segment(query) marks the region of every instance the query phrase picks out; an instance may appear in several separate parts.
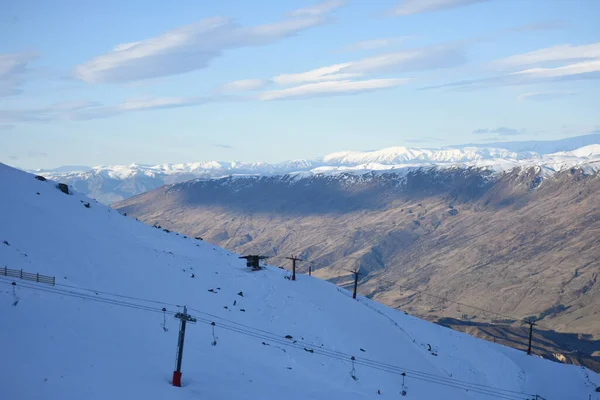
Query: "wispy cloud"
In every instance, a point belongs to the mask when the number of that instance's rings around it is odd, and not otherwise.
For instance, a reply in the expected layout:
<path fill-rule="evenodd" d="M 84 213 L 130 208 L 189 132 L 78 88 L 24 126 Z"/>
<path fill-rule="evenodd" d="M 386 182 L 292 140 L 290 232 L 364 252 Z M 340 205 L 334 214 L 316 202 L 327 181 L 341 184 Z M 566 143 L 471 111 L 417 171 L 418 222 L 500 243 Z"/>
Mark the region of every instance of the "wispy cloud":
<path fill-rule="evenodd" d="M 429 86 L 421 88 L 421 90 L 446 89 L 460 91 L 478 90 L 488 88 L 503 86 L 516 86 L 555 82 L 575 80 L 593 80 L 600 79 L 600 68 L 596 65 L 590 65 L 586 66 L 571 66 L 559 69 L 536 69 L 521 71 L 504 75 L 478 79 L 458 81 L 444 84 Z"/>
<path fill-rule="evenodd" d="M 2 124 L 4 125 L 0 125 L 0 131 L 7 131 L 12 129 L 16 126 L 8 124 Z"/>
<path fill-rule="evenodd" d="M 535 23 L 524 25 L 509 29 L 506 31 L 519 32 L 542 31 L 563 29 L 567 27 L 567 23 L 562 20 L 551 20 L 553 21 L 548 21 Z"/>
<path fill-rule="evenodd" d="M 403 16 L 409 15 L 455 8 L 488 1 L 489 0 L 404 0 L 388 12 L 390 15 Z"/>
<path fill-rule="evenodd" d="M 57 112 L 64 111 L 72 111 L 76 110 L 87 109 L 95 107 L 102 106 L 102 104 L 98 102 L 94 101 L 70 101 L 66 102 L 60 102 L 53 104 L 51 108 Z"/>
<path fill-rule="evenodd" d="M 263 88 L 270 83 L 270 80 L 264 79 L 247 79 L 245 80 L 241 80 L 230 82 L 221 86 L 217 91 L 226 92 L 232 92 L 249 91 L 258 90 Z"/>
<path fill-rule="evenodd" d="M 321 96 L 327 93 L 335 94 L 346 93 L 354 93 L 354 88 L 360 87 L 360 91 L 364 91 L 366 86 L 383 84 L 385 82 L 401 82 L 406 83 L 408 79 L 374 79 L 373 75 L 381 74 L 398 73 L 448 67 L 464 63 L 466 59 L 463 49 L 459 47 L 434 46 L 395 52 L 390 52 L 354 61 L 326 66 L 303 72 L 281 74 L 269 79 L 253 79 L 230 82 L 219 89 L 254 90 L 265 86 L 270 82 L 280 86 L 286 86 L 301 85 L 288 89 L 279 89 L 262 92 L 256 98 L 263 100 L 270 100 L 275 97 L 303 97 L 313 94 Z M 314 83 L 322 83 L 322 85 L 309 85 Z M 367 77 L 371 79 L 363 79 Z"/>
<path fill-rule="evenodd" d="M 538 79 L 561 78 L 570 76 L 583 75 L 600 72 L 600 59 L 596 60 L 582 62 L 576 63 L 554 68 L 533 68 L 511 73 L 512 76 L 524 77 L 528 79 Z"/>
<path fill-rule="evenodd" d="M 521 129 L 517 129 L 505 127 L 497 127 L 499 128 L 491 129 L 486 128 L 474 130 L 473 133 L 475 134 L 492 135 L 507 136 L 518 135 L 524 133 L 525 131 Z"/>
<path fill-rule="evenodd" d="M 24 154 L 14 155 L 9 156 L 9 159 L 16 161 L 20 160 L 24 158 L 35 159 L 45 158 L 49 156 L 49 154 L 44 152 L 32 151 L 28 152 Z"/>
<path fill-rule="evenodd" d="M 518 101 L 544 101 L 570 97 L 571 97 L 577 94 L 573 92 L 565 92 L 553 91 L 555 92 L 549 91 L 551 92 L 530 92 L 522 94 L 518 97 Z"/>
<path fill-rule="evenodd" d="M 402 51 L 385 53 L 351 62 L 337 64 L 319 68 L 302 73 L 282 74 L 273 78 L 274 82 L 281 85 L 286 85 L 302 83 L 354 79 L 365 75 L 376 74 L 399 73 L 449 67 L 462 64 L 467 60 L 463 49 L 459 47 L 434 46 Z"/>
<path fill-rule="evenodd" d="M 554 46 L 522 54 L 512 56 L 492 62 L 490 66 L 499 68 L 511 68 L 535 65 L 540 65 L 551 62 L 566 61 L 574 61 L 595 60 L 600 59 L 600 41 L 592 44 L 575 46 L 570 44 Z"/>
<path fill-rule="evenodd" d="M 288 85 L 301 83 L 314 82 L 338 80 L 345 80 L 361 76 L 361 73 L 345 73 L 341 71 L 350 67 L 353 63 L 344 63 L 342 64 L 337 64 L 330 66 L 318 68 L 310 71 L 300 73 L 282 74 L 275 77 L 271 80 L 280 85 Z"/>
<path fill-rule="evenodd" d="M 394 37 L 377 39 L 367 40 L 362 41 L 350 44 L 342 48 L 342 50 L 347 52 L 356 51 L 372 50 L 390 47 L 403 43 L 408 39 L 413 38 L 410 36 L 405 36 L 401 37 Z"/>
<path fill-rule="evenodd" d="M 133 112 L 162 109 L 179 108 L 184 107 L 195 106 L 215 101 L 215 99 L 210 97 L 169 97 L 167 98 L 150 98 L 130 99 L 116 105 L 102 106 L 96 106 L 79 109 L 68 112 L 63 112 L 59 114 L 63 119 L 76 120 L 86 120 L 110 117 L 127 113 Z"/>
<path fill-rule="evenodd" d="M 235 147 L 227 144 L 213 144 L 214 147 L 217 147 L 225 149 L 232 149 Z"/>
<path fill-rule="evenodd" d="M 500 86 L 522 85 L 573 80 L 587 80 L 600 79 L 600 43 L 593 44 L 577 46 L 569 45 L 555 46 L 523 54 L 516 55 L 492 62 L 490 66 L 506 70 L 503 74 L 482 78 L 458 81 L 449 83 L 425 87 L 424 90 L 444 88 L 454 90 L 469 90 Z M 542 65 L 550 65 L 543 68 Z"/>
<path fill-rule="evenodd" d="M 34 108 L 8 109 L 0 110 L 0 122 L 4 122 L 12 124 L 27 122 L 46 122 L 54 120 L 77 119 L 72 117 L 80 113 L 84 113 L 89 110 L 106 108 L 97 102 L 83 101 L 77 102 L 63 102 L 55 103 L 46 107 Z"/>
<path fill-rule="evenodd" d="M 223 85 L 210 95 L 191 97 L 168 97 L 132 99 L 113 105 L 107 105 L 86 101 L 80 102 L 58 103 L 46 107 L 34 109 L 17 109 L 0 111 L 0 122 L 11 124 L 26 122 L 45 122 L 55 120 L 86 120 L 111 117 L 138 111 L 196 106 L 216 101 L 232 101 L 257 100 L 262 101 L 356 94 L 366 92 L 394 88 L 408 83 L 411 79 L 401 78 L 374 78 L 378 74 L 390 74 L 448 67 L 464 63 L 466 59 L 463 48 L 456 46 L 433 46 L 386 53 L 353 61 L 319 68 L 304 72 L 288 74 L 281 74 L 270 79 L 250 79 L 234 81 Z M 229 92 L 257 91 L 265 88 L 269 84 L 278 85 L 279 89 L 263 91 L 249 97 L 229 96 L 223 94 Z M 120 45 L 115 51 L 128 51 L 139 46 L 139 42 Z M 282 33 L 279 27 L 271 26 L 265 31 Z"/>
<path fill-rule="evenodd" d="M 211 60 L 220 56 L 226 49 L 265 45 L 296 34 L 307 29 L 324 24 L 328 21 L 326 13 L 340 6 L 342 2 L 326 2 L 308 9 L 297 10 L 284 20 L 269 24 L 247 27 L 243 27 L 228 18 L 216 17 L 204 19 L 196 23 L 173 29 L 155 37 L 135 42 L 119 44 L 112 51 L 94 58 L 75 67 L 74 74 L 78 79 L 92 83 L 123 83 L 184 73 L 207 67 Z"/>
<path fill-rule="evenodd" d="M 266 100 L 293 99 L 346 94 L 355 94 L 363 92 L 393 88 L 407 83 L 408 79 L 369 79 L 371 80 L 357 81 L 345 80 L 311 83 L 284 89 L 263 92 L 258 95 L 258 100 Z"/>
<path fill-rule="evenodd" d="M 350 94 L 393 87 L 407 83 L 410 79 L 388 78 L 382 78 L 378 75 L 405 73 L 409 72 L 451 67 L 465 63 L 466 59 L 465 49 L 461 46 L 431 46 L 385 53 L 353 61 L 326 66 L 303 72 L 288 73 L 280 74 L 269 79 L 251 79 L 231 82 L 218 88 L 217 92 L 224 92 L 262 89 L 268 84 L 274 84 L 281 88 L 260 92 L 254 97 L 259 100 L 270 100 L 286 98 L 304 98 L 315 96 Z"/>
<path fill-rule="evenodd" d="M 0 110 L 0 123 L 15 124 L 29 122 L 46 122 L 58 120 L 88 120 L 106 118 L 133 112 L 194 106 L 223 101 L 243 101 L 244 97 L 228 96 L 199 96 L 197 97 L 173 97 L 151 98 L 139 98 L 129 99 L 115 105 L 104 105 L 100 103 L 87 101 L 63 103 L 56 103 L 46 107 L 25 109 Z"/>
<path fill-rule="evenodd" d="M 291 17 L 303 16 L 310 15 L 322 15 L 335 10 L 342 7 L 347 4 L 347 0 L 329 0 L 320 2 L 312 6 L 295 10 L 288 13 L 287 15 Z"/>
<path fill-rule="evenodd" d="M 394 52 L 390 52 L 366 58 L 352 63 L 344 70 L 351 73 L 370 74 L 404 73 L 408 72 L 453 67 L 466 63 L 467 59 L 463 46 L 442 45 L 440 46 L 432 46 Z"/>
<path fill-rule="evenodd" d="M 38 55 L 34 53 L 11 53 L 7 54 L 0 54 L 0 96 L 6 96 L 20 94 L 22 91 L 21 87 L 24 82 L 24 78 L 29 68 L 29 64 L 37 59 Z"/>

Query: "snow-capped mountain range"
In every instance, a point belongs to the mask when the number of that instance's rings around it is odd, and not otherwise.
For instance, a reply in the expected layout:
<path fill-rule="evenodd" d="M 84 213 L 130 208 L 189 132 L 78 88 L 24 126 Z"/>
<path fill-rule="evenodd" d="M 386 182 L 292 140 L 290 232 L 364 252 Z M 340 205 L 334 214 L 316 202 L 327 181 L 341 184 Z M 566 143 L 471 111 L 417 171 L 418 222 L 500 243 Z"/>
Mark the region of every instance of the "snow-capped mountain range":
<path fill-rule="evenodd" d="M 81 192 L 108 204 L 133 196 L 166 184 L 178 183 L 193 179 L 208 179 L 232 175 L 283 175 L 296 173 L 309 174 L 333 174 L 343 172 L 355 172 L 395 170 L 429 167 L 479 167 L 488 168 L 499 172 L 522 166 L 540 165 L 548 174 L 575 166 L 581 166 L 585 169 L 596 170 L 600 165 L 600 133 L 573 138 L 569 141 L 545 142 L 522 142 L 530 144 L 518 146 L 519 142 L 502 144 L 497 142 L 493 147 L 468 146 L 438 149 L 426 149 L 399 147 L 392 147 L 374 151 L 346 151 L 333 153 L 314 160 L 295 160 L 276 163 L 257 162 L 249 163 L 230 161 L 212 161 L 174 164 L 142 165 L 138 164 L 109 166 L 99 166 L 92 168 L 77 166 L 71 171 L 65 171 L 64 167 L 54 170 L 42 170 L 32 171 L 52 179 L 61 181 L 71 185 Z M 561 148 L 559 152 L 545 153 L 544 150 L 555 150 Z M 518 152 L 510 148 L 520 148 Z"/>

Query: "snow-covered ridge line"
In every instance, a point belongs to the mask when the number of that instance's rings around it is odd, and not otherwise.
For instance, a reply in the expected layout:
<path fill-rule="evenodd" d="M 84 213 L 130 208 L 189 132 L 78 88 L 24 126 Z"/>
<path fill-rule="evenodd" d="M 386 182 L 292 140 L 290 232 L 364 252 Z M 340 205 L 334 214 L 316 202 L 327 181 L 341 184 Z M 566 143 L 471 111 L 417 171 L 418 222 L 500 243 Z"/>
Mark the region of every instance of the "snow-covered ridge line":
<path fill-rule="evenodd" d="M 324 166 L 317 167 L 307 171 L 294 171 L 279 175 L 288 179 L 296 179 L 318 175 L 330 175 L 351 174 L 360 175 L 374 173 L 395 173 L 399 175 L 404 175 L 412 171 L 420 169 L 437 169 L 441 170 L 466 168 L 475 168 L 490 171 L 494 174 L 500 174 L 517 168 L 526 169 L 533 167 L 538 167 L 542 175 L 547 177 L 570 168 L 578 167 L 587 173 L 593 173 L 600 170 L 600 145 L 592 145 L 570 152 L 564 152 L 527 159 L 496 159 L 455 163 L 416 163 L 394 164 L 369 163 L 354 165 Z M 226 178 L 235 178 L 242 179 L 252 177 L 266 176 L 266 174 L 227 174 L 217 176 L 196 178 L 195 180 L 220 180 Z"/>
<path fill-rule="evenodd" d="M 324 161 L 328 164 L 353 165 L 371 163 L 376 163 L 386 165 L 400 164 L 417 161 L 422 162 L 450 163 L 465 162 L 469 162 L 494 159 L 512 159 L 516 160 L 540 158 L 540 154 L 528 151 L 524 152 L 513 152 L 502 148 L 469 147 L 453 149 L 443 149 L 439 150 L 425 149 L 413 149 L 402 147 L 392 147 L 390 148 L 368 152 L 351 152 L 347 151 L 330 154 L 324 157 Z"/>
<path fill-rule="evenodd" d="M 541 155 L 532 151 L 514 152 L 501 148 L 467 147 L 460 149 L 443 149 L 439 150 L 398 147 L 394 147 L 368 152 L 360 152 L 346 151 L 329 154 L 321 158 L 313 160 L 300 159 L 271 164 L 264 162 L 245 163 L 236 161 L 215 161 L 152 165 L 136 164 L 111 166 L 107 165 L 97 166 L 86 171 L 60 172 L 53 172 L 41 170 L 31 171 L 49 176 L 103 174 L 114 179 L 125 179 L 138 172 L 150 176 L 184 174 L 230 174 L 278 174 L 291 172 L 329 170 L 333 168 L 366 169 L 374 170 L 398 168 L 408 166 L 421 166 L 447 164 L 462 164 L 470 166 L 503 164 L 508 163 L 514 166 L 524 163 L 539 162 L 543 164 L 553 161 L 564 162 L 576 160 L 583 162 L 600 158 L 600 144 L 587 146 L 571 151 L 565 151 L 547 155 Z"/>
<path fill-rule="evenodd" d="M 271 164 L 263 162 L 248 163 L 215 161 L 174 164 L 144 165 L 134 164 L 123 166 L 101 166 L 86 170 L 71 172 L 54 172 L 34 171 L 46 177 L 72 185 L 79 191 L 104 203 L 109 204 L 153 189 L 165 185 L 196 179 L 217 179 L 227 176 L 276 176 L 293 175 L 300 176 L 323 175 L 336 175 L 342 173 L 362 173 L 376 171 L 391 171 L 399 173 L 405 170 L 419 168 L 467 168 L 471 167 L 488 168 L 496 172 L 506 171 L 515 168 L 536 165 L 541 166 L 547 175 L 575 166 L 581 166 L 588 172 L 597 171 L 600 166 L 600 145 L 595 144 L 568 151 L 542 155 L 531 151 L 515 152 L 498 148 L 489 148 L 467 147 L 460 149 L 410 149 L 402 147 L 394 147 L 371 152 L 344 152 L 334 153 L 315 160 L 297 160 Z"/>

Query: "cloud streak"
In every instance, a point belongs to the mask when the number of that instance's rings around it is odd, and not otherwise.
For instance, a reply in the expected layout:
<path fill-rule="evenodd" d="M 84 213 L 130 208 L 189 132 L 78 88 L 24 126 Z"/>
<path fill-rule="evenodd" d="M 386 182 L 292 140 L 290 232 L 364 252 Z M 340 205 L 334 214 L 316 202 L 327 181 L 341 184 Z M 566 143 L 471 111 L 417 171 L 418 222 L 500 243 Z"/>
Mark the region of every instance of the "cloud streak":
<path fill-rule="evenodd" d="M 600 42 L 586 45 L 575 46 L 570 44 L 554 46 L 534 51 L 505 58 L 491 63 L 491 67 L 504 68 L 511 68 L 537 65 L 541 65 L 552 62 L 569 61 L 576 61 L 595 60 L 600 59 Z"/>
<path fill-rule="evenodd" d="M 505 127 L 499 127 L 494 129 L 489 129 L 485 128 L 474 130 L 473 133 L 479 135 L 490 135 L 509 136 L 518 135 L 524 133 L 524 130 L 517 129 Z"/>
<path fill-rule="evenodd" d="M 343 63 L 319 68 L 309 71 L 300 73 L 282 74 L 275 77 L 271 80 L 280 85 L 290 85 L 302 83 L 341 80 L 347 80 L 361 76 L 361 73 L 347 73 L 342 71 L 346 69 L 352 65 L 352 63 Z"/>
<path fill-rule="evenodd" d="M 119 44 L 111 51 L 74 67 L 74 77 L 89 83 L 124 83 L 167 76 L 184 73 L 204 68 L 214 59 L 222 54 L 225 50 L 245 47 L 266 45 L 296 34 L 304 30 L 324 24 L 328 21 L 326 13 L 343 5 L 341 1 L 330 1 L 313 7 L 292 12 L 288 18 L 274 23 L 248 27 L 243 27 L 228 18 L 216 17 L 204 19 L 196 23 L 173 29 L 155 37 L 135 42 Z"/>
<path fill-rule="evenodd" d="M 571 92 L 530 92 L 522 94 L 517 99 L 522 102 L 527 101 L 545 101 L 558 99 L 571 97 L 577 94 Z"/>
<path fill-rule="evenodd" d="M 111 117 L 127 113 L 152 110 L 180 108 L 185 107 L 196 106 L 220 101 L 233 100 L 233 97 L 205 96 L 200 96 L 196 97 L 167 97 L 155 98 L 129 99 L 116 105 L 102 106 L 94 106 L 60 113 L 59 116 L 65 119 L 72 120 L 86 120 Z"/>
<path fill-rule="evenodd" d="M 252 91 L 262 89 L 270 83 L 270 81 L 266 79 L 248 79 L 244 80 L 241 80 L 230 82 L 221 86 L 218 90 L 220 92 L 229 92 Z"/>
<path fill-rule="evenodd" d="M 388 14 L 398 16 L 404 16 L 429 12 L 444 10 L 461 7 L 477 3 L 488 1 L 489 0 L 404 0 L 388 12 Z"/>
<path fill-rule="evenodd" d="M 280 85 L 287 85 L 304 83 L 354 79 L 367 75 L 393 73 L 400 73 L 450 67 L 462 64 L 467 61 L 463 48 L 451 46 L 433 46 L 402 51 L 385 53 L 351 62 L 336 64 L 300 73 L 284 74 L 276 76 L 271 80 Z"/>
<path fill-rule="evenodd" d="M 342 7 L 346 5 L 347 1 L 343 0 L 330 0 L 328 1 L 323 1 L 312 6 L 295 10 L 288 13 L 287 15 L 291 17 L 305 16 L 308 15 L 313 16 L 318 15 L 322 15 L 335 10 Z"/>
<path fill-rule="evenodd" d="M 508 31 L 513 32 L 522 32 L 541 31 L 545 31 L 563 29 L 567 26 L 566 22 L 561 20 L 551 20 L 553 21 L 548 21 L 529 24 L 516 27 L 508 30 Z"/>
<path fill-rule="evenodd" d="M 358 61 L 350 63 L 345 71 L 350 73 L 373 74 L 401 73 L 453 67 L 466 63 L 467 59 L 463 46 L 443 46 L 433 46 L 381 54 L 373 57 L 368 57 Z"/>
<path fill-rule="evenodd" d="M 311 83 L 284 89 L 268 91 L 259 94 L 257 99 L 262 100 L 296 99 L 347 94 L 356 94 L 371 91 L 385 89 L 394 88 L 407 83 L 408 79 L 370 79 L 372 80 L 357 81 L 345 80 Z"/>
<path fill-rule="evenodd" d="M 361 92 L 385 89 L 407 83 L 410 79 L 388 78 L 382 78 L 378 75 L 393 74 L 451 67 L 466 63 L 466 56 L 464 48 L 460 46 L 430 46 L 393 52 L 389 52 L 353 61 L 326 66 L 303 72 L 281 74 L 269 79 L 251 79 L 231 82 L 218 88 L 218 92 L 253 90 L 261 89 L 272 83 L 281 88 L 260 92 L 254 98 L 260 100 L 291 99 L 297 98 L 320 97 L 328 95 L 357 94 Z"/>
<path fill-rule="evenodd" d="M 30 151 L 25 154 L 17 155 L 13 155 L 9 156 L 9 159 L 16 161 L 17 161 L 23 158 L 36 159 L 45 158 L 49 156 L 49 154 L 44 152 Z"/>
<path fill-rule="evenodd" d="M 405 36 L 401 37 L 394 37 L 377 39 L 367 40 L 362 41 L 347 45 L 342 50 L 347 52 L 358 51 L 372 50 L 395 46 L 404 42 L 411 37 L 409 36 Z"/>
<path fill-rule="evenodd" d="M 554 68 L 533 68 L 511 73 L 510 76 L 520 77 L 524 77 L 527 79 L 547 79 L 580 76 L 586 76 L 589 74 L 600 72 L 600 59 L 596 60 L 588 61 L 576 63 Z"/>
<path fill-rule="evenodd" d="M 66 121 L 89 120 L 113 117 L 124 114 L 134 112 L 195 106 L 224 101 L 243 101 L 247 98 L 236 96 L 221 96 L 176 97 L 143 98 L 129 99 L 115 105 L 106 105 L 96 102 L 87 101 L 63 103 L 56 103 L 49 106 L 40 108 L 24 109 L 0 110 L 0 124 L 8 124 L 12 125 L 20 123 L 36 122 L 40 123 L 61 120 Z"/>
<path fill-rule="evenodd" d="M 10 53 L 8 54 L 0 54 L 0 97 L 20 94 L 22 91 L 21 87 L 24 83 L 25 76 L 29 71 L 29 64 L 37 59 L 38 55 L 34 53 Z"/>
<path fill-rule="evenodd" d="M 490 63 L 491 66 L 508 70 L 518 70 L 511 72 L 506 72 L 502 74 L 483 78 L 465 80 L 430 86 L 422 88 L 423 90 L 438 89 L 463 90 L 470 90 L 501 86 L 510 86 L 578 80 L 591 80 L 600 79 L 600 42 L 582 46 L 563 45 L 550 47 L 527 53 L 513 56 Z"/>

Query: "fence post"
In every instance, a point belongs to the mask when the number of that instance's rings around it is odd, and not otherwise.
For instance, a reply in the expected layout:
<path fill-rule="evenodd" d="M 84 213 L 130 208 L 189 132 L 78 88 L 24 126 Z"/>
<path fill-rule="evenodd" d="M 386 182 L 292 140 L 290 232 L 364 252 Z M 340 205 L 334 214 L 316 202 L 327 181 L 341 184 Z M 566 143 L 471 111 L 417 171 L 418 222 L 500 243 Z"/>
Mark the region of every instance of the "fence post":
<path fill-rule="evenodd" d="M 20 279 L 23 279 L 23 271 L 21 268 L 20 273 Z"/>
<path fill-rule="evenodd" d="M 39 284 L 39 273 L 37 273 L 36 280 Z"/>

